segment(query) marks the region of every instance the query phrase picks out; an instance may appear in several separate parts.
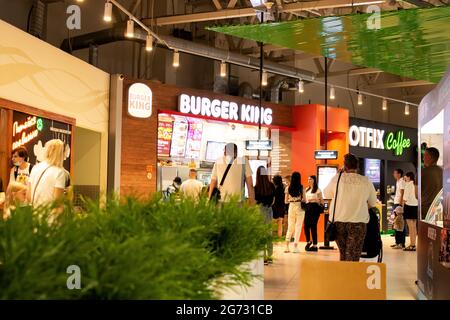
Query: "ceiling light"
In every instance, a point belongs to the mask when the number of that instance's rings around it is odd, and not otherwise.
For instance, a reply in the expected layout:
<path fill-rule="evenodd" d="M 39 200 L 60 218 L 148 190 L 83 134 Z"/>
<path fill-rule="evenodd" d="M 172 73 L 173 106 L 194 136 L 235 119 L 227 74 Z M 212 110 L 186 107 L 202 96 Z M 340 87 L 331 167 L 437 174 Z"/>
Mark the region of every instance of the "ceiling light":
<path fill-rule="evenodd" d="M 149 52 L 153 50 L 153 36 L 150 34 L 149 33 L 146 37 L 146 51 L 148 51 Z"/>
<path fill-rule="evenodd" d="M 304 83 L 300 78 L 298 85 L 298 89 L 299 93 L 303 93 L 304 91 Z"/>
<path fill-rule="evenodd" d="M 266 70 L 265 72 L 264 70 L 262 74 L 262 78 L 261 85 L 263 86 L 267 86 L 268 82 L 267 83 L 268 77 Z"/>
<path fill-rule="evenodd" d="M 220 76 L 222 77 L 226 77 L 227 71 L 227 66 L 225 62 L 223 60 L 220 65 Z"/>
<path fill-rule="evenodd" d="M 76 2 L 80 3 L 84 2 L 84 0 L 76 0 Z"/>
<path fill-rule="evenodd" d="M 173 54 L 173 67 L 179 67 L 180 56 L 178 51 L 174 51 Z"/>
<path fill-rule="evenodd" d="M 334 100 L 335 98 L 335 88 L 332 86 L 330 89 L 330 100 Z"/>
<path fill-rule="evenodd" d="M 127 37 L 131 38 L 134 37 L 134 21 L 131 19 L 130 18 L 127 22 L 126 38 Z"/>
<path fill-rule="evenodd" d="M 386 98 L 385 100 L 384 98 L 382 101 L 382 110 L 385 111 L 388 109 L 387 102 Z"/>
<path fill-rule="evenodd" d="M 405 115 L 409 115 L 410 114 L 410 110 L 409 105 L 407 102 L 405 105 L 405 109 L 404 113 Z"/>
<path fill-rule="evenodd" d="M 362 94 L 358 92 L 358 103 L 357 101 L 358 105 L 363 105 L 363 96 Z"/>
<path fill-rule="evenodd" d="M 104 14 L 104 21 L 110 22 L 112 19 L 112 3 L 108 1 L 105 3 Z"/>

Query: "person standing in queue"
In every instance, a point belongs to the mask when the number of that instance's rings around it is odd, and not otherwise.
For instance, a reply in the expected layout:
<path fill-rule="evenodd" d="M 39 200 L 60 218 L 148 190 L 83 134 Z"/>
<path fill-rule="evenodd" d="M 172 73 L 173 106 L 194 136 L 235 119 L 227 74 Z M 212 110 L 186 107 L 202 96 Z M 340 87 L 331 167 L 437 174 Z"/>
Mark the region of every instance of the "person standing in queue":
<path fill-rule="evenodd" d="M 416 251 L 417 222 L 418 216 L 418 207 L 417 190 L 417 186 L 415 183 L 415 176 L 413 172 L 408 172 L 405 176 L 405 185 L 404 202 L 403 200 L 404 207 L 404 211 L 403 216 L 408 226 L 410 241 L 410 245 L 402 250 L 406 251 Z"/>
<path fill-rule="evenodd" d="M 10 172 L 10 182 L 18 182 L 27 185 L 30 174 L 33 167 L 29 162 L 28 150 L 24 147 L 19 147 L 12 151 L 11 156 L 11 160 L 13 167 Z"/>
<path fill-rule="evenodd" d="M 352 154 L 346 154 L 344 157 L 344 168 L 339 174 L 332 178 L 329 184 L 324 190 L 324 198 L 333 200 L 330 205 L 330 218 L 335 221 L 336 231 L 336 242 L 340 252 L 340 261 L 359 261 L 363 247 L 368 223 L 370 218 L 368 209 L 375 206 L 377 201 L 376 192 L 373 184 L 368 178 L 357 173 L 358 163 L 358 159 Z M 337 198 L 335 192 L 338 186 Z"/>
<path fill-rule="evenodd" d="M 304 191 L 303 187 L 301 183 L 301 176 L 299 172 L 294 172 L 291 177 L 291 181 L 289 187 L 286 188 L 285 193 L 285 202 L 289 204 L 288 219 L 288 227 L 286 235 L 286 245 L 285 254 L 290 252 L 289 244 L 292 237 L 294 234 L 294 253 L 299 253 L 298 243 L 300 239 L 301 232 L 305 214 L 304 210 L 302 208 L 301 203 L 305 198 Z"/>
<path fill-rule="evenodd" d="M 238 157 L 238 148 L 236 144 L 232 143 L 228 143 L 225 147 L 224 152 L 224 156 L 218 159 L 214 165 L 212 172 L 208 195 L 208 198 L 211 199 L 213 192 L 217 187 L 220 191 L 220 197 L 219 201 L 224 202 L 229 201 L 231 197 L 236 197 L 240 202 L 244 200 L 245 185 L 247 186 L 248 194 L 248 200 L 249 204 L 255 204 L 255 199 L 252 174 L 250 165 L 248 161 L 245 157 Z M 225 178 L 221 187 L 220 184 L 224 175 Z M 225 176 L 229 164 L 230 166 Z"/>
<path fill-rule="evenodd" d="M 403 177 L 403 170 L 398 168 L 394 170 L 393 175 L 396 181 L 395 196 L 394 195 L 393 215 L 396 216 L 400 209 L 396 209 L 400 206 L 403 206 L 403 202 L 405 185 L 405 181 Z M 407 225 L 403 224 L 405 230 L 395 230 L 396 238 L 396 243 L 393 245 L 390 247 L 396 249 L 405 247 L 405 239 L 404 234 L 406 234 L 406 226 Z M 397 219 L 400 220 L 402 219 Z"/>
<path fill-rule="evenodd" d="M 277 175 L 273 177 L 273 182 L 275 189 L 275 198 L 273 206 L 272 204 L 273 217 L 276 221 L 278 227 L 277 234 L 280 239 L 283 235 L 283 221 L 286 210 L 285 201 L 285 189 L 282 180 L 282 176 Z"/>
<path fill-rule="evenodd" d="M 443 168 L 437 165 L 440 155 L 439 150 L 433 147 L 431 147 L 426 149 L 423 157 L 424 167 L 421 172 L 421 218 L 425 219 L 429 209 L 436 196 L 440 192 L 443 187 Z"/>
<path fill-rule="evenodd" d="M 317 236 L 317 226 L 324 203 L 321 190 L 318 187 L 317 178 L 314 174 L 308 178 L 308 187 L 305 194 L 306 198 L 306 204 L 304 225 L 305 233 L 307 244 L 304 250 L 308 251 L 317 252 L 318 250 L 317 245 L 318 241 Z"/>
<path fill-rule="evenodd" d="M 186 197 L 193 198 L 191 199 L 197 200 L 200 198 L 202 191 L 203 187 L 203 183 L 201 181 L 197 180 L 197 171 L 194 169 L 190 169 L 189 172 L 189 179 L 185 181 L 181 184 L 180 189 L 181 193 Z"/>
<path fill-rule="evenodd" d="M 265 224 L 271 224 L 273 218 L 272 205 L 274 204 L 275 194 L 275 187 L 272 182 L 270 182 L 268 175 L 267 170 L 264 166 L 260 166 L 257 170 L 255 189 L 255 199 L 265 220 Z M 272 254 L 273 256 L 273 244 L 271 238 L 264 253 L 264 264 L 272 263 L 273 261 Z M 273 233 L 270 230 L 270 239 Z"/>

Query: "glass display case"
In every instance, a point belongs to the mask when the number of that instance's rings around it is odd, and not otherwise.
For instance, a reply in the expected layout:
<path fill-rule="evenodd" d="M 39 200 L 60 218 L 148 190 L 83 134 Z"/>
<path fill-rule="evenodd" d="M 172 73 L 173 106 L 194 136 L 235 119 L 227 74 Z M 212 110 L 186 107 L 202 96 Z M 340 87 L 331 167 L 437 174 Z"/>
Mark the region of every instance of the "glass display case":
<path fill-rule="evenodd" d="M 438 193 L 428 211 L 424 221 L 428 223 L 436 225 L 440 227 L 443 227 L 443 190 L 441 189 L 442 190 Z"/>

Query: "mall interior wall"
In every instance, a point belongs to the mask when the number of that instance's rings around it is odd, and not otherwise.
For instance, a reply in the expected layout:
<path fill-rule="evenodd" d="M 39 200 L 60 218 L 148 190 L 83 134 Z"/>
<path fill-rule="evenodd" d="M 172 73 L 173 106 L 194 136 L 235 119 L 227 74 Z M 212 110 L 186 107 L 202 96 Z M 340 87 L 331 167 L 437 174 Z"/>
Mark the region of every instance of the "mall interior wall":
<path fill-rule="evenodd" d="M 85 62 L 74 57 L 3 21 L 0 21 L 0 33 L 2 37 L 0 48 L 0 66 L 2 73 L 0 84 L 0 97 L 4 99 L 19 103 L 42 110 L 69 117 L 75 118 L 77 127 L 97 132 L 100 146 L 99 162 L 99 187 L 101 191 L 106 190 L 107 144 L 109 92 L 109 75 Z M 74 153 L 90 152 L 75 141 Z M 80 178 L 87 173 L 79 170 Z"/>

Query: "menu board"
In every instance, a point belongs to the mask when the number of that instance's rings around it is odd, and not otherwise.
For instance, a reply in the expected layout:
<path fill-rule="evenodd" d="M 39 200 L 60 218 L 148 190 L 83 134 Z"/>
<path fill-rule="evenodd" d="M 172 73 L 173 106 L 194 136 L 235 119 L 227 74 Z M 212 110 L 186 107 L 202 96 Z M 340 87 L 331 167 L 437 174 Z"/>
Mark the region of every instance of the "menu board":
<path fill-rule="evenodd" d="M 64 160 L 63 165 L 66 170 L 70 171 L 71 146 L 72 125 L 49 119 L 14 111 L 13 114 L 12 139 L 12 150 L 13 150 L 19 147 L 24 147 L 27 149 L 29 157 L 29 162 L 34 165 L 44 160 L 44 147 L 46 142 L 53 139 L 60 139 L 64 144 Z"/>
<path fill-rule="evenodd" d="M 328 185 L 333 177 L 337 175 L 338 169 L 336 166 L 318 166 L 317 170 L 318 172 L 318 185 L 319 189 L 323 191 Z"/>
<path fill-rule="evenodd" d="M 203 126 L 201 122 L 190 122 L 189 125 L 188 136 L 186 150 L 186 158 L 193 159 L 199 159 L 200 157 L 201 144 L 202 138 Z"/>
<path fill-rule="evenodd" d="M 173 122 L 172 118 L 160 118 L 158 124 L 158 156 L 166 157 L 170 156 L 172 136 L 173 130 Z"/>
<path fill-rule="evenodd" d="M 185 157 L 186 152 L 186 146 L 188 131 L 188 124 L 186 121 L 182 120 L 176 120 L 173 125 L 173 129 L 172 142 L 171 147 L 170 156 L 175 157 Z"/>

